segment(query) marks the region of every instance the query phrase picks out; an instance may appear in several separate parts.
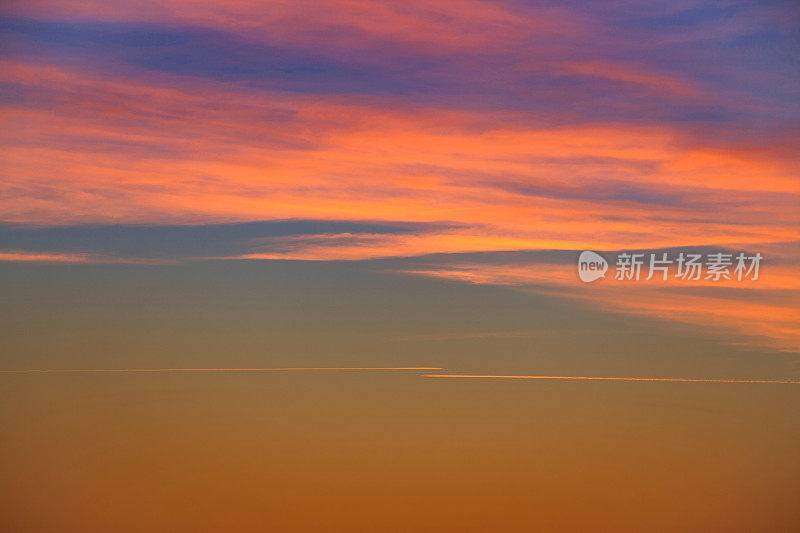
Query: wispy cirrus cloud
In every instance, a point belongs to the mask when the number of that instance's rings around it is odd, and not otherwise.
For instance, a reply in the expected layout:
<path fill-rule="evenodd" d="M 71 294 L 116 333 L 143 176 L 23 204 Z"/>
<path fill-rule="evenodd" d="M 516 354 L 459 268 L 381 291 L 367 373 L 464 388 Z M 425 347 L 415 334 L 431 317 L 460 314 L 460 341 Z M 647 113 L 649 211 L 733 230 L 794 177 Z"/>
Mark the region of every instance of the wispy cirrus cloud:
<path fill-rule="evenodd" d="M 161 260 L 136 257 L 120 257 L 109 255 L 104 255 L 89 253 L 74 253 L 42 252 L 22 250 L 16 250 L 0 249 L 0 262 L 41 263 L 108 264 L 168 264 L 176 262 L 172 260 Z"/>
<path fill-rule="evenodd" d="M 580 283 L 576 268 L 577 252 L 511 261 L 505 257 L 486 256 L 468 261 L 454 259 L 447 261 L 429 260 L 426 264 L 404 268 L 403 273 L 451 280 L 469 284 L 508 286 L 519 290 L 569 299 L 587 307 L 612 313 L 650 318 L 693 331 L 699 330 L 726 340 L 730 344 L 767 346 L 782 351 L 794 353 L 800 352 L 800 328 L 796 319 L 800 314 L 800 292 L 796 277 L 798 265 L 794 251 L 796 244 L 786 243 L 763 250 L 772 259 L 764 265 L 757 281 L 739 281 L 734 278 L 717 280 L 706 279 L 686 280 L 670 276 L 664 281 L 658 274 L 649 281 L 644 275 L 637 281 L 616 280 L 611 272 L 604 280 L 589 284 Z"/>

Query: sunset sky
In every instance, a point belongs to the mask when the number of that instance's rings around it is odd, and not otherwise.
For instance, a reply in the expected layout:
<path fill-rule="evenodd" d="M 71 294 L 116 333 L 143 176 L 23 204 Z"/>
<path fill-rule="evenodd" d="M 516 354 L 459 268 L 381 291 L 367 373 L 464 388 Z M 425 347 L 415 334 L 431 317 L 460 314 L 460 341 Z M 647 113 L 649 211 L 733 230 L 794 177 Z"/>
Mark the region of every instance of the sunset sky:
<path fill-rule="evenodd" d="M 800 6 L 795 2 L 703 1 L 347 0 L 242 1 L 14 0 L 0 2 L 0 276 L 1 290 L 0 421 L 9 436 L 0 440 L 0 514 L 14 532 L 255 531 L 599 531 L 784 532 L 800 528 L 800 103 Z M 579 281 L 575 264 L 580 251 L 762 254 L 758 280 Z"/>

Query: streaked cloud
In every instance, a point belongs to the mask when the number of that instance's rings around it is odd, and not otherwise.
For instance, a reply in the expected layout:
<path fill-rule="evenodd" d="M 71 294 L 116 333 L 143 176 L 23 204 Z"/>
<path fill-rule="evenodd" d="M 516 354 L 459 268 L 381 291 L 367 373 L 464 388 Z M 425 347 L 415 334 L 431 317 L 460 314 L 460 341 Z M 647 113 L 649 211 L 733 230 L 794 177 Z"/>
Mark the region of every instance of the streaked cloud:
<path fill-rule="evenodd" d="M 765 264 L 757 282 L 739 282 L 735 280 L 683 280 L 670 277 L 665 281 L 658 278 L 633 282 L 615 280 L 612 274 L 601 281 L 590 284 L 581 283 L 577 278 L 576 264 L 577 252 L 573 252 L 573 261 L 554 261 L 546 259 L 510 262 L 505 258 L 485 257 L 481 260 L 468 262 L 453 260 L 444 262 L 428 261 L 428 265 L 402 269 L 405 273 L 442 278 L 470 284 L 504 285 L 527 291 L 570 299 L 588 307 L 614 313 L 653 318 L 667 323 L 717 336 L 732 344 L 768 346 L 785 352 L 800 352 L 800 328 L 796 319 L 800 314 L 800 290 L 796 279 L 797 262 L 792 251 L 782 257 L 777 246 L 765 250 L 768 258 L 771 251 L 774 260 Z"/>
<path fill-rule="evenodd" d="M 618 381 L 641 382 L 670 382 L 693 383 L 736 383 L 759 384 L 800 384 L 800 380 L 760 380 L 738 379 L 714 379 L 680 378 L 642 377 L 608 377 L 586 376 L 547 376 L 525 375 L 489 375 L 467 374 L 431 374 L 423 377 L 434 378 L 502 379 L 558 380 L 597 381 Z"/>
<path fill-rule="evenodd" d="M 130 258 L 105 255 L 82 253 L 35 252 L 23 250 L 4 250 L 0 249 L 0 261 L 11 262 L 29 262 L 52 263 L 108 263 L 131 264 L 165 264 L 174 263 L 174 261 L 166 260 L 160 260 L 141 258 Z"/>
<path fill-rule="evenodd" d="M 143 368 L 95 369 L 42 369 L 0 370 L 0 373 L 13 374 L 37 374 L 44 373 L 48 374 L 91 373 L 149 373 L 192 372 L 283 372 L 306 371 L 409 371 L 432 370 L 443 370 L 439 367 L 281 367 L 279 368 Z"/>
<path fill-rule="evenodd" d="M 536 331 L 485 331 L 483 332 L 467 332 L 422 334 L 403 337 L 402 340 L 411 341 L 460 341 L 464 340 L 468 341 L 486 339 L 508 339 L 531 338 L 541 336 L 542 332 Z"/>

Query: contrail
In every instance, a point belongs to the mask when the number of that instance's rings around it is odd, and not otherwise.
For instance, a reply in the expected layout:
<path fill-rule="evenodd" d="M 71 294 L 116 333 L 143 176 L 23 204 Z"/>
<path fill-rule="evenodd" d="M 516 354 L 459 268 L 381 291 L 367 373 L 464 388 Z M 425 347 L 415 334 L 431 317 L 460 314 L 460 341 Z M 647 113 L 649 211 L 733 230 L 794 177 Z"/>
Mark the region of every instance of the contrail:
<path fill-rule="evenodd" d="M 646 381 L 669 382 L 691 382 L 714 383 L 759 383 L 782 384 L 800 384 L 800 381 L 788 380 L 747 380 L 725 379 L 704 379 L 682 378 L 657 378 L 635 377 L 601 377 L 579 376 L 548 376 L 526 375 L 483 375 L 461 374 L 429 374 L 422 377 L 437 378 L 484 378 L 507 379 L 527 379 L 550 380 L 591 380 L 614 381 Z"/>
<path fill-rule="evenodd" d="M 440 367 L 278 367 L 276 368 L 147 368 L 125 369 L 33 369 L 11 370 L 0 370 L 0 373 L 22 374 L 45 373 L 144 373 L 167 372 L 248 372 L 291 371 L 390 371 L 413 370 L 444 370 Z"/>

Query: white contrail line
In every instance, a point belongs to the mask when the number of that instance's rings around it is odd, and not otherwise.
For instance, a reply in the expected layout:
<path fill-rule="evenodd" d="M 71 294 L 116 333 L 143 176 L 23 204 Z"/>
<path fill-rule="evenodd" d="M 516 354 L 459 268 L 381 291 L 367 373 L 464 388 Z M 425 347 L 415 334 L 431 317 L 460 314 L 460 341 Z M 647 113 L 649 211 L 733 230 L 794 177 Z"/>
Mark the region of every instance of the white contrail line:
<path fill-rule="evenodd" d="M 546 380 L 590 380 L 613 381 L 645 381 L 668 382 L 690 382 L 713 383 L 758 383 L 781 384 L 800 384 L 800 380 L 759 380 L 715 379 L 673 378 L 620 377 L 569 376 L 514 375 L 484 375 L 462 374 L 427 374 L 422 377 L 435 378 L 468 378 L 523 379 Z"/>
<path fill-rule="evenodd" d="M 145 368 L 123 369 L 32 369 L 10 370 L 0 370 L 0 373 L 13 374 L 58 373 L 145 373 L 168 372 L 248 372 L 291 371 L 390 371 L 413 370 L 444 370 L 440 367 L 277 367 L 275 368 Z"/>

